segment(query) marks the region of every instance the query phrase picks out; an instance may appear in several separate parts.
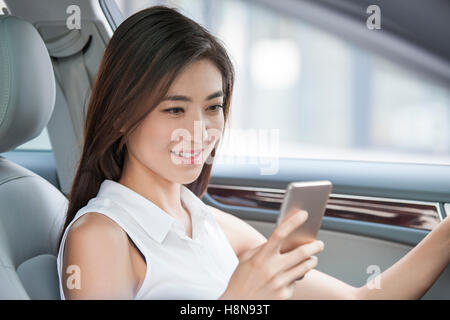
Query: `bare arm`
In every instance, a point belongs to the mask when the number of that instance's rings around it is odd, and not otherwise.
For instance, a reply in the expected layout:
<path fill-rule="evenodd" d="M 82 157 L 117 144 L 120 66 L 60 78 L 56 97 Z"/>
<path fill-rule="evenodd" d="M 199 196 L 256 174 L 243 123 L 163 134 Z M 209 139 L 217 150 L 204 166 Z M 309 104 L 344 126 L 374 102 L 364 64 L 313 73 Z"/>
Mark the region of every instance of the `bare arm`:
<path fill-rule="evenodd" d="M 88 213 L 73 224 L 70 229 L 66 241 L 62 274 L 62 282 L 65 299 L 134 299 L 136 281 L 131 262 L 128 242 L 125 232 L 112 220 L 103 215 L 95 213 Z"/>
<path fill-rule="evenodd" d="M 357 299 L 420 299 L 429 289 L 448 265 L 450 262 L 450 220 L 448 216 L 446 219 L 437 226 L 416 246 L 401 259 L 388 269 L 379 275 L 380 289 L 371 289 L 366 285 L 357 289 Z"/>
<path fill-rule="evenodd" d="M 428 234 L 422 241 L 400 260 L 378 276 L 379 284 L 379 289 L 365 285 L 361 287 L 355 287 L 314 269 L 307 273 L 302 280 L 296 282 L 296 289 L 292 299 L 356 299 L 360 300 L 371 299 L 382 299 L 387 300 L 404 299 L 420 299 L 429 289 L 448 265 L 450 261 L 450 218 L 447 218 Z"/>

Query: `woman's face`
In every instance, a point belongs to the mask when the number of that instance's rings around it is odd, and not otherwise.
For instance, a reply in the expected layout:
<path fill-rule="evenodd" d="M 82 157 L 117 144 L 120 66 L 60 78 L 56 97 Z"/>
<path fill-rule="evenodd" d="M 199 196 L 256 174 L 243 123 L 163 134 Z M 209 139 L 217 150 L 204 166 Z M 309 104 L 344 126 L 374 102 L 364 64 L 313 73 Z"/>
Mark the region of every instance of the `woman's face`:
<path fill-rule="evenodd" d="M 196 180 L 201 172 L 203 165 L 221 136 L 224 124 L 222 81 L 221 73 L 209 59 L 201 59 L 187 67 L 173 82 L 165 98 L 143 121 L 131 135 L 127 143 L 128 157 L 127 170 L 133 170 L 138 169 L 137 173 L 146 168 L 166 180 L 182 184 L 187 184 Z"/>

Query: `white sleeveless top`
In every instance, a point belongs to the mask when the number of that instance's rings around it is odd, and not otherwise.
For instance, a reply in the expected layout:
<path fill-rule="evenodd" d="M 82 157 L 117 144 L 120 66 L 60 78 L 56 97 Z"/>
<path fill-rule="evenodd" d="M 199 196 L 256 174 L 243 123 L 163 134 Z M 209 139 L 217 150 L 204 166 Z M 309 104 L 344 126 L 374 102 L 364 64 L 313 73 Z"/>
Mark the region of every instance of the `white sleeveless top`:
<path fill-rule="evenodd" d="M 181 184 L 181 201 L 191 214 L 193 239 L 187 236 L 184 225 L 161 209 L 152 202 L 131 189 L 117 182 L 110 180 L 104 180 L 96 197 L 91 199 L 86 206 L 80 209 L 64 232 L 57 259 L 57 267 L 59 279 L 61 299 L 65 299 L 62 287 L 62 273 L 64 246 L 68 230 L 73 223 L 84 214 L 90 212 L 96 212 L 106 215 L 117 223 L 128 235 L 145 257 L 147 265 L 145 278 L 134 299 L 216 299 L 220 297 L 227 287 L 229 280 L 239 261 L 227 238 L 215 220 L 208 207 L 193 192 Z M 67 272 L 72 274 L 73 270 Z"/>

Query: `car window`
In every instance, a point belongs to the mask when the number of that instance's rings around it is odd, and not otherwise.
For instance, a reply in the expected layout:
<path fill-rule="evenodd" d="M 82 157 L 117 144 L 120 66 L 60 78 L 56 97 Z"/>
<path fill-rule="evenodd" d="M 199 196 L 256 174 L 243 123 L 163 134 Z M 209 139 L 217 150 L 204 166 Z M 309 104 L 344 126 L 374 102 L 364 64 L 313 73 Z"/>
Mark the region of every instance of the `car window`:
<path fill-rule="evenodd" d="M 125 17 L 148 6 L 159 4 L 174 6 L 204 26 L 223 41 L 228 49 L 236 69 L 236 79 L 231 108 L 230 126 L 225 135 L 218 155 L 276 156 L 291 158 L 333 159 L 450 164 L 450 89 L 433 80 L 377 55 L 350 42 L 300 20 L 263 6 L 255 1 L 229 0 L 204 1 L 198 0 L 153 1 L 149 0 L 116 0 Z"/>
<path fill-rule="evenodd" d="M 44 128 L 42 132 L 38 136 L 31 140 L 15 148 L 14 150 L 41 151 L 48 151 L 52 150 L 52 148 L 49 137 L 48 133 L 47 128 Z"/>

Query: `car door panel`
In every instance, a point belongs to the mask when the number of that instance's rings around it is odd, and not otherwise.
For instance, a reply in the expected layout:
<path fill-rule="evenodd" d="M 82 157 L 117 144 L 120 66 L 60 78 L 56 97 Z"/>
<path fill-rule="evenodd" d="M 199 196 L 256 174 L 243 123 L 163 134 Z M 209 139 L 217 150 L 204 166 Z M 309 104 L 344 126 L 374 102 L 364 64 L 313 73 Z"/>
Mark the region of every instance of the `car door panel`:
<path fill-rule="evenodd" d="M 325 242 L 325 250 L 318 255 L 319 263 L 317 269 L 355 286 L 363 286 L 376 271 L 382 272 L 399 260 L 423 239 L 446 215 L 444 208 L 449 208 L 447 201 L 450 189 L 445 178 L 446 167 L 441 167 L 384 163 L 329 161 L 295 160 L 279 159 L 281 169 L 275 174 L 265 176 L 257 173 L 258 168 L 255 162 L 246 164 L 226 164 L 219 161 L 214 166 L 208 190 L 202 198 L 204 202 L 226 212 L 233 214 L 247 222 L 268 238 L 275 227 L 277 217 L 284 195 L 284 188 L 289 182 L 327 179 L 333 182 L 333 189 L 317 238 Z M 450 299 L 450 268 L 449 266 L 422 299 Z M 442 175 L 438 179 L 438 170 Z M 408 173 L 407 168 L 414 170 Z"/>

